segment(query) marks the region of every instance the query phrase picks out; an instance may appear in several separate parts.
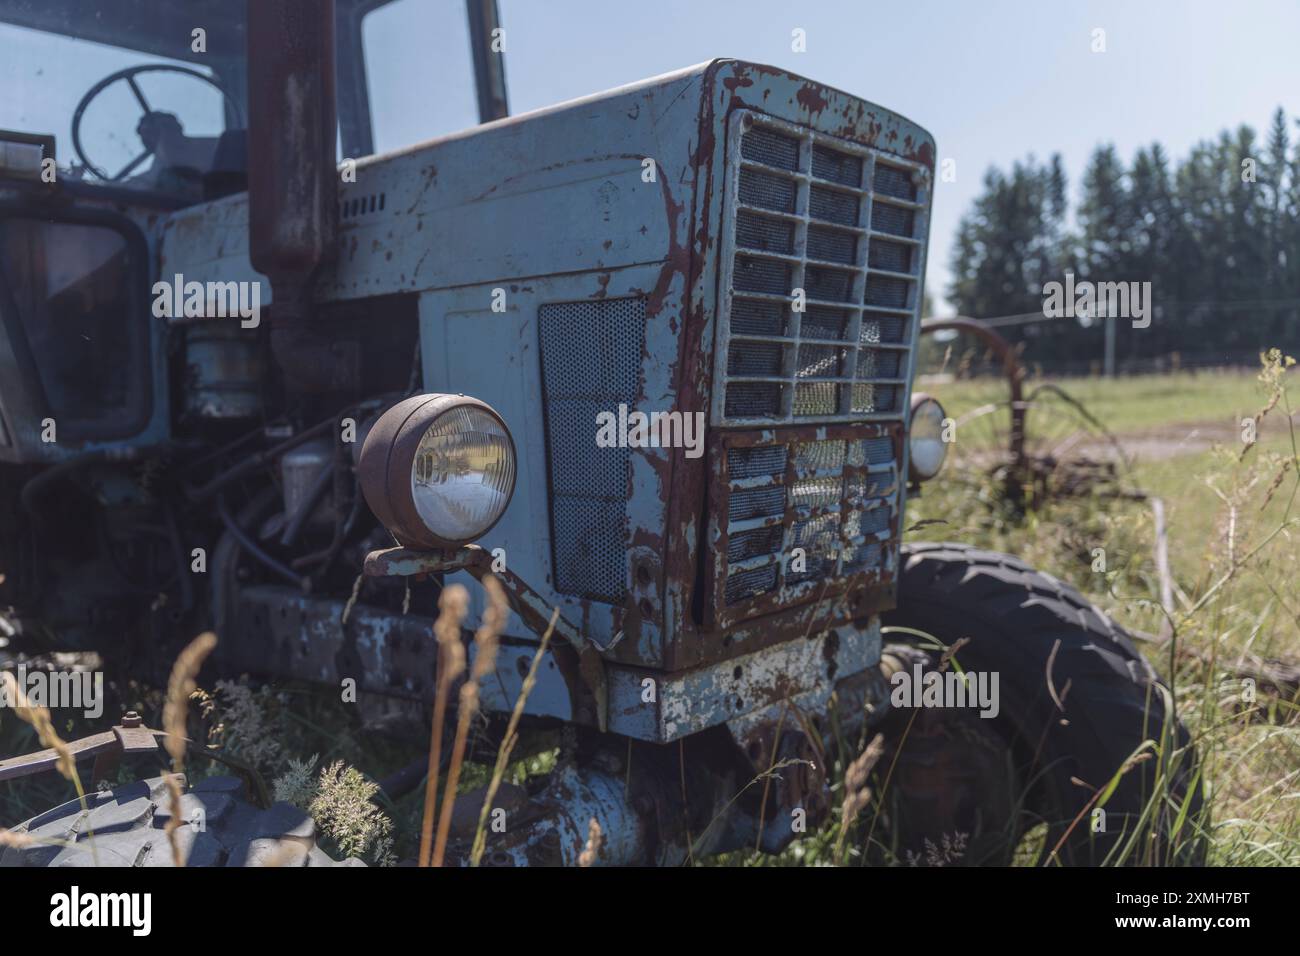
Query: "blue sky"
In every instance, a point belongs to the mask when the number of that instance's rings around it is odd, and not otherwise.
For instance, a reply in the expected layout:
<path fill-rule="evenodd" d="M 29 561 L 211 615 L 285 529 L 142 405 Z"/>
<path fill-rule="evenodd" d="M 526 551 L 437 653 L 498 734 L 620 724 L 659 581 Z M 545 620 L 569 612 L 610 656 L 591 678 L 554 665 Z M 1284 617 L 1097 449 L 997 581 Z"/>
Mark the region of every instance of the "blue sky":
<path fill-rule="evenodd" d="M 1246 121 L 1262 133 L 1275 106 L 1300 115 L 1300 1 L 1142 0 L 1067 3 L 1050 0 L 863 0 L 655 0 L 498 0 L 507 37 L 507 74 L 512 112 L 519 112 L 613 87 L 722 55 L 745 58 L 789 69 L 898 111 L 929 129 L 937 140 L 939 157 L 957 160 L 957 181 L 936 188 L 928 286 L 939 297 L 947 282 L 949 248 L 958 220 L 977 194 L 984 171 L 1032 153 L 1042 158 L 1061 151 L 1075 190 L 1088 155 L 1097 143 L 1114 142 L 1124 157 L 1155 139 L 1180 158 L 1197 141 Z M 461 0 L 398 0 L 413 10 L 390 12 L 392 30 L 375 20 L 373 39 L 390 39 L 385 62 L 371 71 L 416 76 L 432 70 L 427 31 L 410 29 L 418 5 L 444 25 L 438 54 L 454 54 L 443 68 L 469 69 L 458 53 Z M 424 126 L 423 136 L 465 125 L 470 107 L 468 91 L 441 106 L 429 100 L 389 125 L 393 134 Z M 807 53 L 792 53 L 789 38 L 795 26 L 807 31 Z M 1092 30 L 1106 30 L 1106 53 L 1092 53 Z"/>

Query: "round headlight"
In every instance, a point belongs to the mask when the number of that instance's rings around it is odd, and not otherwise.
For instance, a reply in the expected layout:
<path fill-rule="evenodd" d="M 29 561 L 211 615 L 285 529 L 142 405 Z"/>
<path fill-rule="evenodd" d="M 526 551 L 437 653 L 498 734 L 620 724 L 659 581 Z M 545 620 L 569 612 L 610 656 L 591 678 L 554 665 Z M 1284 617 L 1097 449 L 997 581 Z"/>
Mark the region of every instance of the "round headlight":
<path fill-rule="evenodd" d="M 486 534 L 499 520 L 512 498 L 516 472 L 515 450 L 511 436 L 500 416 L 488 404 L 462 395 L 424 394 L 405 399 L 386 411 L 370 429 L 362 446 L 359 469 L 363 493 L 372 511 L 403 546 L 423 551 L 458 547 Z"/>
<path fill-rule="evenodd" d="M 948 449 L 943 437 L 944 424 L 946 413 L 938 401 L 922 393 L 913 395 L 909 428 L 909 479 L 914 482 L 926 481 L 936 476 L 944 463 Z"/>

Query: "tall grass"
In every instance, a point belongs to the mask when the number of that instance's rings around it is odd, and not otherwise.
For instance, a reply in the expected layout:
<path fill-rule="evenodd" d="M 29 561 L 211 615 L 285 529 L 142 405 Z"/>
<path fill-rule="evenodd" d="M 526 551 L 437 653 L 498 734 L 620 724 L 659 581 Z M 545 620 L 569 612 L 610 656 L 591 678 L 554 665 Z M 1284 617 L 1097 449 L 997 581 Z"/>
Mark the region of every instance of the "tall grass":
<path fill-rule="evenodd" d="M 1175 862 L 1175 843 L 1203 840 L 1209 864 L 1300 864 L 1300 701 L 1241 676 L 1262 660 L 1300 661 L 1300 600 L 1294 588 L 1300 518 L 1300 449 L 1288 390 L 1294 362 L 1275 350 L 1264 357 L 1255 385 L 1254 412 L 1244 410 L 1234 381 L 1232 406 L 1220 410 L 1234 440 L 1242 418 L 1254 419 L 1260 441 L 1224 441 L 1206 451 L 1136 465 L 1131 481 L 1166 501 L 1175 605 L 1172 614 L 1163 609 L 1152 546 L 1154 534 L 1150 509 L 1145 502 L 1097 496 L 1050 500 L 1022 516 L 998 505 L 998 489 L 977 475 L 944 476 L 909 504 L 908 521 L 917 539 L 947 538 L 1010 553 L 1075 585 L 1133 634 L 1151 636 L 1165 628 L 1169 639 L 1140 641 L 1140 646 L 1170 687 L 1171 707 L 1191 733 L 1191 747 L 1178 745 L 1170 725 L 1149 728 L 1149 740 L 1130 759 L 1156 761 L 1152 790 L 1137 825 L 1112 851 L 1108 864 Z M 1099 806 L 1133 764 L 1125 764 L 1095 795 Z M 1190 782 L 1203 784 L 1205 798 L 1201 806 L 1179 795 Z M 1106 571 L 1093 571 L 1095 548 L 1105 549 Z M 1140 408 L 1122 417 L 1147 424 Z"/>

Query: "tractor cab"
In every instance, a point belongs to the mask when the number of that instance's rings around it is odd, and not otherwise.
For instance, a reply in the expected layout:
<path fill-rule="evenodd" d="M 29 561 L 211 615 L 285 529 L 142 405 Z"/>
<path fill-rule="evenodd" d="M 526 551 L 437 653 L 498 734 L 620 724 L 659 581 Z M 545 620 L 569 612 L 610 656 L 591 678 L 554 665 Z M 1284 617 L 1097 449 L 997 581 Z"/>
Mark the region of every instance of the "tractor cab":
<path fill-rule="evenodd" d="M 125 454 L 169 440 L 187 399 L 167 382 L 168 330 L 150 321 L 161 236 L 170 213 L 248 190 L 249 34 L 245 4 L 217 2 L 164 3 L 124 0 L 107 8 L 96 0 L 0 0 L 0 40 L 6 96 L 0 107 L 0 462 L 58 463 L 87 452 Z M 494 17 L 479 3 L 432 5 L 414 0 L 338 0 L 328 31 L 333 49 L 334 159 L 341 163 L 505 115 L 501 56 L 473 56 L 470 36 L 489 37 Z M 429 56 L 438 64 L 439 98 L 420 96 L 409 80 L 417 58 Z"/>
<path fill-rule="evenodd" d="M 3 0 L 0 4 L 0 45 L 6 50 L 5 83 L 8 94 L 0 110 L 0 177 L 87 186 L 135 192 L 140 202 L 183 206 L 247 188 L 248 31 L 245 4 L 200 0 L 180 3 L 127 0 L 113 4 L 111 16 L 97 0 Z M 427 3 L 416 0 L 340 0 L 334 5 L 335 75 L 338 158 L 359 158 L 505 115 L 504 79 L 499 50 L 490 61 L 470 48 L 474 37 L 490 42 L 495 15 L 482 4 L 449 2 Z M 434 81 L 429 63 L 437 63 L 438 97 L 424 96 L 412 80 L 412 66 Z M 40 162 L 54 159 L 55 175 Z"/>
<path fill-rule="evenodd" d="M 122 17 L 98 16 L 95 3 L 41 3 L 13 0 L 0 5 L 0 42 L 9 53 L 5 67 L 8 95 L 0 121 L 6 148 L 2 170 L 6 180 L 28 178 L 49 185 L 97 187 L 118 193 L 120 200 L 183 206 L 234 186 L 245 171 L 246 102 L 246 47 L 242 15 L 205 17 L 193 5 L 121 4 Z"/>

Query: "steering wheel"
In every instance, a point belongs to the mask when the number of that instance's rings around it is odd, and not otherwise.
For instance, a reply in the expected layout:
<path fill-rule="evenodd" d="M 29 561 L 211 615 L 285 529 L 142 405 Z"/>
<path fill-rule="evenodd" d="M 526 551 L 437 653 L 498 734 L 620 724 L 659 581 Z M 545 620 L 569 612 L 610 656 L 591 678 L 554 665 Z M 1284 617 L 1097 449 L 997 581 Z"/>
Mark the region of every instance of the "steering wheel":
<path fill-rule="evenodd" d="M 231 93 L 215 79 L 195 69 L 164 64 L 150 65 L 146 64 L 119 70 L 109 75 L 91 87 L 78 104 L 73 115 L 71 133 L 74 149 L 88 172 L 103 180 L 115 182 L 120 181 L 153 154 L 166 124 L 170 122 L 179 129 L 180 125 L 174 114 L 153 110 L 135 79 L 138 74 L 149 72 L 173 72 L 197 78 L 215 88 L 223 97 L 239 125 L 243 125 L 242 111 Z M 136 130 L 146 148 L 115 175 L 109 176 L 89 160 L 82 146 L 80 134 L 83 115 L 90 102 L 106 88 L 119 80 L 126 80 L 143 112 Z"/>

